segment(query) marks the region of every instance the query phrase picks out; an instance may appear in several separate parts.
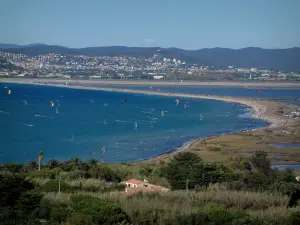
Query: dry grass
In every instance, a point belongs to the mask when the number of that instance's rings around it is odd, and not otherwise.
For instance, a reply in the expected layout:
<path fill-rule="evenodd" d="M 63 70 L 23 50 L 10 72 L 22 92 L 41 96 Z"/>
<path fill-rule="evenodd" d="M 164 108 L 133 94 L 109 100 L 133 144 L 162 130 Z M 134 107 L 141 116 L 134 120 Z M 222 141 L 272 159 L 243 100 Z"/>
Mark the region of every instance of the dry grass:
<path fill-rule="evenodd" d="M 219 204 L 231 209 L 236 210 L 246 211 L 255 216 L 265 219 L 279 221 L 288 216 L 294 210 L 286 209 L 286 205 L 288 201 L 288 197 L 275 194 L 260 193 L 219 190 L 220 191 L 212 190 L 199 192 L 191 191 L 187 193 L 184 191 L 178 191 L 156 194 L 150 194 L 140 193 L 129 197 L 124 194 L 119 193 L 101 194 L 94 194 L 94 196 L 114 202 L 119 203 L 129 216 L 133 217 L 136 215 L 148 215 L 149 212 L 158 211 L 162 225 L 163 221 L 167 221 L 174 216 L 188 214 L 197 212 L 208 204 L 215 203 Z"/>
<path fill-rule="evenodd" d="M 105 193 L 97 193 L 77 192 L 77 194 L 87 194 L 101 199 L 120 204 L 123 209 L 131 218 L 135 218 L 135 222 L 146 217 L 155 218 L 159 220 L 150 224 L 163 224 L 176 216 L 199 212 L 199 210 L 204 209 L 209 204 L 217 204 L 222 205 L 228 209 L 245 211 L 252 215 L 275 222 L 271 224 L 281 224 L 279 222 L 284 220 L 292 212 L 300 209 L 287 209 L 286 206 L 288 201 L 288 197 L 277 194 L 257 193 L 252 192 L 232 191 L 225 190 L 224 186 L 213 185 L 208 188 L 208 190 L 196 192 L 197 191 L 176 191 L 164 193 L 139 193 L 129 196 L 123 192 Z M 70 194 L 62 193 L 46 193 L 45 198 L 55 201 L 68 201 L 70 198 Z"/>
<path fill-rule="evenodd" d="M 285 142 L 300 142 L 300 121 L 299 123 L 282 129 L 278 128 L 271 130 L 266 129 L 241 133 L 230 134 L 218 137 L 208 138 L 204 140 L 194 141 L 191 145 L 189 151 L 195 152 L 207 162 L 225 162 L 228 156 L 234 154 L 250 154 L 255 151 L 262 150 L 268 152 L 271 159 L 274 163 L 282 161 L 300 162 L 300 148 L 277 148 L 271 145 L 272 143 Z M 219 147 L 221 151 L 212 151 L 212 149 L 215 149 Z"/>
<path fill-rule="evenodd" d="M 148 203 L 143 207 L 149 207 L 150 205 L 154 205 L 160 208 L 164 205 L 168 208 L 181 208 L 180 205 L 184 205 L 188 207 L 183 209 L 186 209 L 196 207 L 210 203 L 217 203 L 232 208 L 239 210 L 253 210 L 266 209 L 270 207 L 286 207 L 288 201 L 288 197 L 277 194 L 258 193 L 256 192 L 228 191 L 224 190 L 220 191 L 208 190 L 199 192 L 191 191 L 187 192 L 183 191 L 174 191 L 166 193 L 154 194 L 139 194 L 128 198 L 127 196 L 120 193 L 116 194 L 101 194 L 99 193 L 95 196 L 116 202 L 118 202 L 125 206 L 125 205 L 140 202 L 144 205 L 143 201 Z"/>
<path fill-rule="evenodd" d="M 78 186 L 76 187 L 80 186 L 81 183 L 82 187 L 94 186 L 95 187 L 101 187 L 105 186 L 105 185 L 104 181 L 98 179 L 94 179 L 90 178 L 88 179 L 79 179 L 67 181 L 64 182 L 67 182 L 69 185 L 74 186 Z"/>
<path fill-rule="evenodd" d="M 49 199 L 50 201 L 65 202 L 70 200 L 70 198 L 71 194 L 67 193 L 62 193 L 64 192 L 59 193 L 53 192 L 48 192 L 50 193 L 46 193 L 44 196 L 45 199 Z"/>

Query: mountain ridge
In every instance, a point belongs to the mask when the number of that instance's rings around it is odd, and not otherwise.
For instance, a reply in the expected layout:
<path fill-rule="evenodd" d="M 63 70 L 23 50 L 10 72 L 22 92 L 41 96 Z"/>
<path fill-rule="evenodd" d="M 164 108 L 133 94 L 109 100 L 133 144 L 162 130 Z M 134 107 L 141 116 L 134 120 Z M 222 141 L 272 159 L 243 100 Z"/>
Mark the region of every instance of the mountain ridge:
<path fill-rule="evenodd" d="M 149 57 L 158 52 L 162 57 L 169 58 L 175 58 L 179 60 L 186 61 L 191 64 L 196 64 L 206 66 L 224 67 L 233 66 L 245 68 L 272 69 L 288 71 L 300 72 L 300 47 L 295 47 L 283 49 L 266 49 L 258 47 L 247 47 L 238 49 L 222 48 L 218 47 L 212 48 L 205 48 L 194 50 L 188 50 L 177 48 L 145 47 L 110 46 L 77 48 L 70 48 L 58 45 L 48 45 L 40 43 L 35 44 L 25 45 L 0 44 L 0 51 L 24 54 L 30 56 L 34 56 L 51 53 L 70 54 L 93 56 L 124 56 Z"/>

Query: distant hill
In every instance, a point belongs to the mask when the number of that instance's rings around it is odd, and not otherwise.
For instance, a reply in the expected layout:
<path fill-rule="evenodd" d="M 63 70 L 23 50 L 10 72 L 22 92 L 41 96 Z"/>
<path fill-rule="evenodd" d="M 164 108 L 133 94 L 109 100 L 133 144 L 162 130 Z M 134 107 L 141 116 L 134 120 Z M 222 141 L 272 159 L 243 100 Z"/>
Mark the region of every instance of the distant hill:
<path fill-rule="evenodd" d="M 23 47 L 21 45 L 11 44 L 1 44 L 0 42 L 0 49 L 10 49 Z"/>
<path fill-rule="evenodd" d="M 139 47 L 111 46 L 103 47 L 69 48 L 63 46 L 59 46 L 40 44 L 35 44 L 23 46 L 4 44 L 0 44 L 0 50 L 8 52 L 25 54 L 31 56 L 50 53 L 74 54 L 78 54 L 90 56 L 129 56 L 150 57 L 155 53 L 159 52 L 162 57 L 179 59 L 191 63 L 195 63 L 201 65 L 220 67 L 235 66 L 235 67 L 267 69 L 272 69 L 300 72 L 300 48 L 278 49 L 265 49 L 253 47 L 244 48 L 240 49 L 218 48 L 191 50 L 177 49 L 179 48 Z"/>

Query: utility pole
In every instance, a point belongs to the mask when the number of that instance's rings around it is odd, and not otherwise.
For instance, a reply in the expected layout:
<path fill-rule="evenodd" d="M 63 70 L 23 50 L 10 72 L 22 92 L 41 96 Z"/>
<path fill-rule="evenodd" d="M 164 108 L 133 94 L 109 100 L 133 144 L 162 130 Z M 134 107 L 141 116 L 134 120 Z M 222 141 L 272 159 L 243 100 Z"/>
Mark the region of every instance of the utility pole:
<path fill-rule="evenodd" d="M 58 192 L 60 195 L 60 177 L 59 180 L 59 188 Z"/>
<path fill-rule="evenodd" d="M 188 191 L 189 187 L 188 189 L 189 179 L 187 179 L 186 182 L 186 191 Z"/>
<path fill-rule="evenodd" d="M 60 185 L 60 181 L 61 179 L 58 175 L 58 171 L 56 171 L 56 180 L 58 178 L 59 183 L 58 184 L 58 192 L 60 195 L 60 188 L 61 190 Z"/>

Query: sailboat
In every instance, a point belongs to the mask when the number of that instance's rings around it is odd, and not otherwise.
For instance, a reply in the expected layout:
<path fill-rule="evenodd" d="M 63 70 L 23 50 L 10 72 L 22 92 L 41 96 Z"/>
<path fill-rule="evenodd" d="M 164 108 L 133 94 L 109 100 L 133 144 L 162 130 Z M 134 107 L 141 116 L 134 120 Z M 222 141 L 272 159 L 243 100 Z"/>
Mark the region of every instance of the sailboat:
<path fill-rule="evenodd" d="M 201 113 L 200 116 L 200 120 L 203 120 L 203 117 Z"/>

